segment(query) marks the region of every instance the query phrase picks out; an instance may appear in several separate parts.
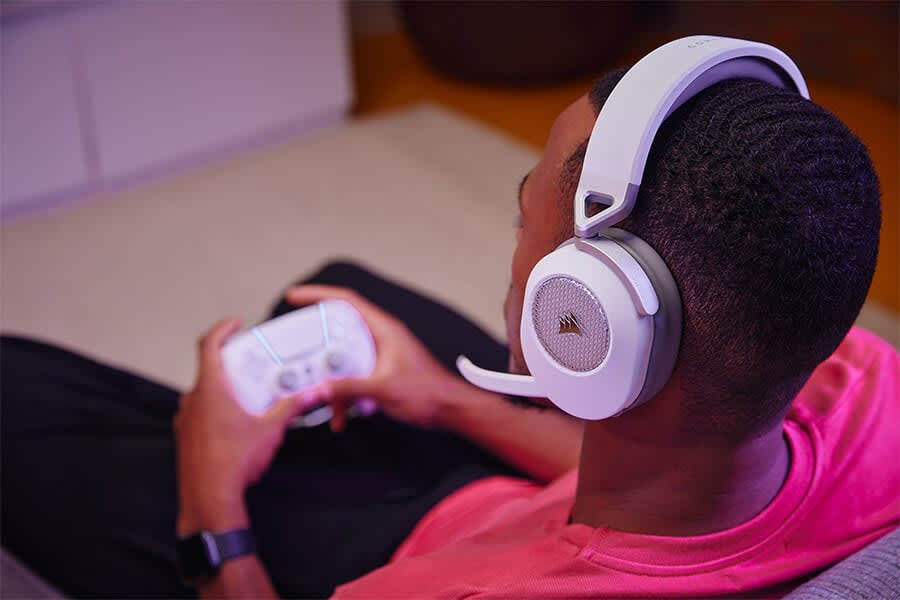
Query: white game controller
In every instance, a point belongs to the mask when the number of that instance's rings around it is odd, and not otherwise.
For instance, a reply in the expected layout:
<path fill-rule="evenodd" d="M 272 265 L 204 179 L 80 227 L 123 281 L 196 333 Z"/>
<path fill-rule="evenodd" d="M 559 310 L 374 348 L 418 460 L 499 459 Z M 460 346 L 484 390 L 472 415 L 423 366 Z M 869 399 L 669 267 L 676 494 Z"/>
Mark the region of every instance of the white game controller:
<path fill-rule="evenodd" d="M 246 411 L 255 415 L 262 414 L 278 399 L 298 392 L 323 380 L 347 377 L 365 377 L 373 371 L 376 359 L 374 341 L 361 316 L 349 303 L 341 300 L 328 300 L 275 318 L 234 336 L 224 345 L 221 356 L 238 400 Z M 296 419 L 291 425 L 310 427 L 329 421 L 333 415 L 331 407 L 319 404 Z M 377 409 L 372 399 L 361 399 L 349 410 L 349 416 L 368 416 Z"/>

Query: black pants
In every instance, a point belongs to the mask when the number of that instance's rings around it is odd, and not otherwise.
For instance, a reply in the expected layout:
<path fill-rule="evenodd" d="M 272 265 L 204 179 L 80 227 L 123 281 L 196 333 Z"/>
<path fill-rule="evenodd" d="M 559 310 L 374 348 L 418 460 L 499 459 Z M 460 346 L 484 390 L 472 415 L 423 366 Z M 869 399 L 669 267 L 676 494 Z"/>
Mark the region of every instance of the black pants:
<path fill-rule="evenodd" d="M 172 422 L 180 392 L 41 342 L 5 336 L 0 347 L 2 492 L 2 545 L 68 595 L 96 597 L 184 597 L 194 594 L 179 581 L 174 561 L 177 496 Z M 329 595 L 335 586 L 383 565 L 419 519 L 443 497 L 469 482 L 493 474 L 515 474 L 513 470 L 473 444 L 446 432 L 413 428 L 380 415 L 351 421 L 343 434 L 332 434 L 327 426 L 290 431 L 268 474 L 246 494 L 260 556 L 281 596 L 314 597 Z M 476 363 L 503 370 L 508 350 L 461 316 L 438 303 L 346 263 L 334 263 L 306 281 L 351 287 L 403 321 L 450 370 L 460 352 L 469 355 Z M 272 312 L 272 317 L 295 308 L 281 301 Z"/>

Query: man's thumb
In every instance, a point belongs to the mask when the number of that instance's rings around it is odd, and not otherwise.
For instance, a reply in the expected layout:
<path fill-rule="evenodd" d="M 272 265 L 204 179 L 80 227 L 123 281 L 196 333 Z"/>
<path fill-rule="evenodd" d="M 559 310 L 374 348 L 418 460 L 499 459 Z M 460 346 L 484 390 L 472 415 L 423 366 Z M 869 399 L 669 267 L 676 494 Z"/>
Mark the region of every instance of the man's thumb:
<path fill-rule="evenodd" d="M 267 417 L 279 423 L 286 423 L 303 413 L 308 403 L 304 398 L 302 394 L 296 394 L 279 399 L 266 413 Z"/>
<path fill-rule="evenodd" d="M 361 397 L 373 397 L 374 387 L 370 379 L 358 378 L 344 378 L 332 380 L 326 380 L 302 392 L 280 399 L 269 409 L 268 414 L 275 420 L 281 422 L 288 422 L 307 410 L 319 405 L 326 404 L 345 405 Z"/>
<path fill-rule="evenodd" d="M 350 377 L 346 378 L 331 380 L 320 384 L 323 388 L 324 396 L 322 399 L 325 403 L 338 402 L 347 403 L 362 397 L 367 397 L 374 396 L 374 386 L 371 379 Z"/>

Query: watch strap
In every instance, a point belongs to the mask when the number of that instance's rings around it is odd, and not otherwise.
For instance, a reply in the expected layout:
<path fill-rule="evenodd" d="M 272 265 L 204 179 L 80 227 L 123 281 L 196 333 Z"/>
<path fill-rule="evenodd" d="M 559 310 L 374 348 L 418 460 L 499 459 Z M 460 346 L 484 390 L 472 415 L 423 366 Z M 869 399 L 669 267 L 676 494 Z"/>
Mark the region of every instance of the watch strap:
<path fill-rule="evenodd" d="M 255 552 L 256 548 L 254 537 L 250 529 L 244 528 L 242 529 L 236 529 L 213 535 L 219 554 L 220 560 L 220 564 L 230 559 Z"/>
<path fill-rule="evenodd" d="M 176 557 L 179 573 L 186 584 L 196 586 L 205 584 L 215 577 L 225 562 L 231 559 L 255 552 L 255 543 L 253 535 L 249 529 L 237 529 L 215 534 L 207 530 L 201 530 L 192 535 L 179 539 L 176 549 Z"/>

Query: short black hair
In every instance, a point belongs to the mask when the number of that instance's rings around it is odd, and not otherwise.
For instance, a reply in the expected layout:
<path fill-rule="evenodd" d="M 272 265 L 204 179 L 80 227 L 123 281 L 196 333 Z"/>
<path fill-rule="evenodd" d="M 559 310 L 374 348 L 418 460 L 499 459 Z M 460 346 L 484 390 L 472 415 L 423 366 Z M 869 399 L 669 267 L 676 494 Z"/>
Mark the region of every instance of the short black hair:
<path fill-rule="evenodd" d="M 634 211 L 619 226 L 646 240 L 664 258 L 678 285 L 683 301 L 683 333 L 676 373 L 690 405 L 686 419 L 692 430 L 727 436 L 749 437 L 764 431 L 780 418 L 815 367 L 835 350 L 857 317 L 870 286 L 876 262 L 881 216 L 879 182 L 866 148 L 837 117 L 798 94 L 757 80 L 737 79 L 717 83 L 683 105 L 665 121 L 652 145 Z M 571 206 L 587 145 L 586 139 L 565 162 L 559 182 L 567 206 Z M 601 78 L 588 95 L 597 114 L 626 69 L 619 69 Z"/>

